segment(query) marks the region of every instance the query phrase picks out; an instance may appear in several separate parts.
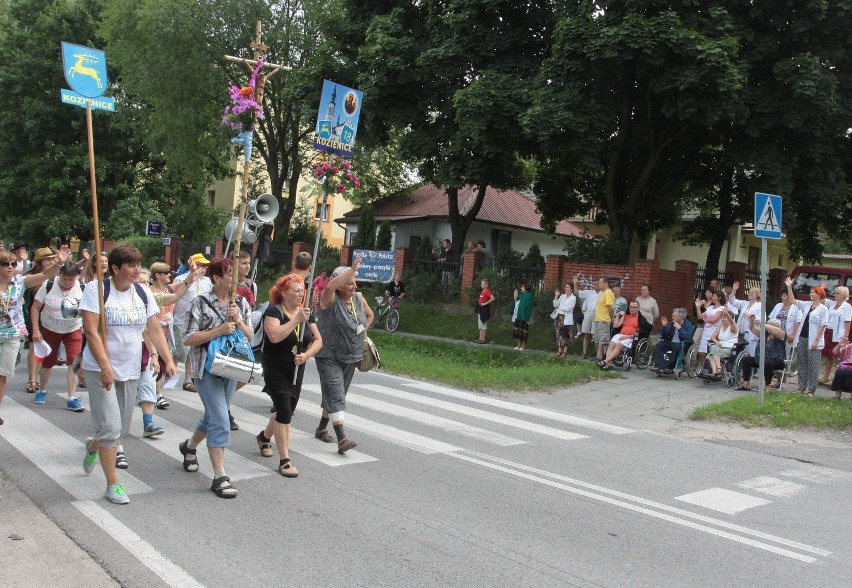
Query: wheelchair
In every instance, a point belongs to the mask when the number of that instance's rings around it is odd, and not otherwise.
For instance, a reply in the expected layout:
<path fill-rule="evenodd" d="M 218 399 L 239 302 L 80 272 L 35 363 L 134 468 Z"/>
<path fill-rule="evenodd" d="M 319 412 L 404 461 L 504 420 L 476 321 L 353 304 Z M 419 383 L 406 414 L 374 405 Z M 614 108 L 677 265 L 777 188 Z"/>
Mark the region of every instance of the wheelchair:
<path fill-rule="evenodd" d="M 634 363 L 638 369 L 645 370 L 649 366 L 653 359 L 654 355 L 654 349 L 651 345 L 648 336 L 644 333 L 640 333 L 638 341 L 635 342 L 632 348 L 633 350 L 632 358 Z"/>
<path fill-rule="evenodd" d="M 728 388 L 732 388 L 738 385 L 743 378 L 743 371 L 742 362 L 745 357 L 750 357 L 750 354 L 746 351 L 747 343 L 743 341 L 739 341 L 733 346 L 731 356 L 721 359 L 721 374 L 719 379 L 725 382 Z M 709 373 L 710 369 L 709 359 L 706 358 L 698 374 L 704 381 L 704 383 L 709 383 L 717 379 Z"/>
<path fill-rule="evenodd" d="M 657 377 L 666 374 L 673 374 L 678 379 L 682 379 L 685 373 L 691 377 L 695 377 L 697 370 L 696 365 L 690 365 L 690 357 L 693 364 L 697 364 L 697 356 L 696 354 L 697 346 L 693 345 L 693 340 L 689 340 L 680 342 L 674 367 L 671 369 L 664 369 L 656 372 Z"/>

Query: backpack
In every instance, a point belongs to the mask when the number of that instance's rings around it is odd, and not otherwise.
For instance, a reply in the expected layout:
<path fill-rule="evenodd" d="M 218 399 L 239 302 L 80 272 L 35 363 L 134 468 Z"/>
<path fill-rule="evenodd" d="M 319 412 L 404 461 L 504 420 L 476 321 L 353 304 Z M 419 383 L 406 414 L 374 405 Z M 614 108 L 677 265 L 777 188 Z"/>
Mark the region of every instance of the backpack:
<path fill-rule="evenodd" d="M 140 284 L 133 282 L 134 287 L 138 296 L 143 300 L 147 315 L 148 305 L 148 299 L 147 294 Z M 103 283 L 103 299 L 105 304 L 109 296 L 111 289 L 111 279 L 106 279 Z"/>

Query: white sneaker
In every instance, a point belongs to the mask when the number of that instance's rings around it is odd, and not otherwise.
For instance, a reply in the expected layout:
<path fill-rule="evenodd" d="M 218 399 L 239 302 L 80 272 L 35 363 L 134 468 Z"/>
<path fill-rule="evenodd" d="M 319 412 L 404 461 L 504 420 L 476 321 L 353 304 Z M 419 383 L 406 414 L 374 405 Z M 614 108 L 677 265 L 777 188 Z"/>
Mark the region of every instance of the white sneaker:
<path fill-rule="evenodd" d="M 103 495 L 111 502 L 117 504 L 129 504 L 129 498 L 126 493 L 123 484 L 117 483 L 108 487 Z"/>

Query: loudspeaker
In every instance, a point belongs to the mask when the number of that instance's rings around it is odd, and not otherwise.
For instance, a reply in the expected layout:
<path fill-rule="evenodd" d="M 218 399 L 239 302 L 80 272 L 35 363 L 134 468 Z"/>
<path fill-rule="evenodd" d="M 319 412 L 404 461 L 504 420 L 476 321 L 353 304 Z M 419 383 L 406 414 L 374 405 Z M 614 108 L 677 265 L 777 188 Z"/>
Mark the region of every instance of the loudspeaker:
<path fill-rule="evenodd" d="M 237 218 L 233 218 L 226 224 L 225 231 L 225 238 L 230 242 L 234 242 L 236 235 L 236 229 L 238 221 Z M 244 223 L 241 242 L 247 244 L 252 244 L 256 241 L 257 235 L 249 227 L 247 223 Z"/>
<path fill-rule="evenodd" d="M 251 200 L 248 204 L 248 214 L 254 216 L 259 223 L 267 223 L 273 221 L 277 216 L 279 212 L 279 204 L 273 195 L 267 193 L 261 195 L 256 199 Z"/>

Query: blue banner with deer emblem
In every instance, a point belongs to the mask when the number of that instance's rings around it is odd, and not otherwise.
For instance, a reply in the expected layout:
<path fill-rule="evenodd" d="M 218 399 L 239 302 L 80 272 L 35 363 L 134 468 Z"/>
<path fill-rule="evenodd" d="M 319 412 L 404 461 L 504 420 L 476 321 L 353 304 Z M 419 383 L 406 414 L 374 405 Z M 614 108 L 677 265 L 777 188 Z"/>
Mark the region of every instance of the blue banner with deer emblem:
<path fill-rule="evenodd" d="M 104 51 L 65 42 L 62 42 L 63 69 L 66 80 L 73 90 L 87 98 L 95 98 L 100 96 L 104 93 L 107 83 L 106 57 Z"/>

